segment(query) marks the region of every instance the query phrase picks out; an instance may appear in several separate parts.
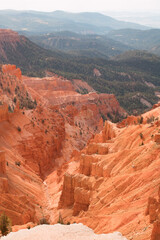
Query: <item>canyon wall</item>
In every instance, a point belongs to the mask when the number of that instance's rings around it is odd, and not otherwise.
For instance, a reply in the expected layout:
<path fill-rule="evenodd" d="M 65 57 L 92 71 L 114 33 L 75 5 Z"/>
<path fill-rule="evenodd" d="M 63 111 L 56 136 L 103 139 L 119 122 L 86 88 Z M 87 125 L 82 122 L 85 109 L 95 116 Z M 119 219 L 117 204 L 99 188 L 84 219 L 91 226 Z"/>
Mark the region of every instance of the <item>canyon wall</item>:
<path fill-rule="evenodd" d="M 87 146 L 83 149 L 78 157 L 74 156 L 70 162 L 64 175 L 62 190 L 57 207 L 65 221 L 76 222 L 81 222 L 92 228 L 96 233 L 106 233 L 118 230 L 129 239 L 140 240 L 155 240 L 159 239 L 159 198 L 157 201 L 157 191 L 159 195 L 160 180 L 159 173 L 160 155 L 159 132 L 160 120 L 159 122 L 160 112 L 160 106 L 142 115 L 143 119 L 143 123 L 128 120 L 126 125 L 106 122 L 104 127 L 101 133 L 95 135 L 89 142 Z M 48 183 L 51 182 L 52 175 L 48 179 Z M 72 166 L 77 165 L 76 169 Z M 53 194 L 50 188 L 50 194 Z M 148 122 L 152 117 L 152 121 Z"/>
<path fill-rule="evenodd" d="M 28 222 L 38 222 L 44 217 L 50 221 L 51 217 L 49 209 L 52 205 L 48 197 L 48 185 L 45 185 L 45 179 L 47 175 L 54 172 L 59 169 L 58 178 L 60 183 L 61 172 L 60 168 L 71 159 L 69 157 L 75 154 L 79 155 L 80 150 L 84 148 L 88 141 L 92 136 L 103 128 L 102 114 L 106 119 L 109 112 L 113 115 L 117 110 L 122 117 L 127 113 L 120 107 L 114 95 L 99 95 L 95 93 L 89 93 L 85 95 L 78 94 L 75 90 L 79 85 L 84 87 L 84 83 L 80 81 L 76 81 L 76 86 L 69 81 L 61 77 L 55 76 L 48 78 L 32 78 L 21 76 L 21 71 L 14 65 L 2 65 L 0 73 L 0 101 L 4 104 L 0 106 L 0 165 L 1 163 L 0 188 L 1 195 L 0 204 L 0 213 L 4 211 L 11 219 L 13 224 L 24 224 Z M 81 205 L 77 199 L 76 204 L 75 213 L 77 208 L 81 209 Z M 88 207 L 87 198 L 84 208 Z M 85 87 L 92 90 L 86 83 Z M 99 148 L 99 151 L 105 151 Z M 4 151 L 5 153 L 5 161 L 4 158 Z"/>

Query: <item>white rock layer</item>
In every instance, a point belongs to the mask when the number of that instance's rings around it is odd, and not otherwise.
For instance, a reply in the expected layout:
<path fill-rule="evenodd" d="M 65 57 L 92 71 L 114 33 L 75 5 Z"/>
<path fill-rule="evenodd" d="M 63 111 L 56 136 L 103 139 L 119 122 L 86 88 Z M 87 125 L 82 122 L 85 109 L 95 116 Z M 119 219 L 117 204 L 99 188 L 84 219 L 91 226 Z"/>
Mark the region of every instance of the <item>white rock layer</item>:
<path fill-rule="evenodd" d="M 112 233 L 108 234 L 101 234 L 99 235 L 94 233 L 93 230 L 87 227 L 80 223 L 80 224 L 63 225 L 59 224 L 51 225 L 40 225 L 35 227 L 31 229 L 26 229 L 20 230 L 17 232 L 12 232 L 6 236 L 1 238 L 1 240 L 54 240 L 83 240 L 128 240 L 124 237 L 123 237 L 121 233 L 117 232 Z"/>

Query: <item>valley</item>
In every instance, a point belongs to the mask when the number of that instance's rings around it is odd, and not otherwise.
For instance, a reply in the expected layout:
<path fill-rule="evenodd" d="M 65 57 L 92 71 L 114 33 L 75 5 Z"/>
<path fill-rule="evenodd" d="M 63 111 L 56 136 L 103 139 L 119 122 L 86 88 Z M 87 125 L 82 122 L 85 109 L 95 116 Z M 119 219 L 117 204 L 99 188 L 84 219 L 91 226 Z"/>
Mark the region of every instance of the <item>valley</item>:
<path fill-rule="evenodd" d="M 46 240 L 73 239 L 143 240 L 160 240 L 160 178 L 159 174 L 160 154 L 160 56 L 159 50 L 160 42 L 160 30 L 134 23 L 118 20 L 97 12 L 73 12 L 59 11 L 46 12 L 27 10 L 0 10 L 0 195 L 0 238 L 8 240 Z M 3 230 L 4 224 L 12 225 L 12 232 L 5 236 L 11 229 Z"/>
<path fill-rule="evenodd" d="M 28 223 L 32 226 L 44 218 L 52 224 L 57 223 L 60 214 L 64 222 L 77 223 L 81 222 L 91 228 L 97 233 L 105 233 L 114 232 L 117 228 L 126 238 L 135 240 L 150 239 L 153 227 L 153 222 L 158 219 L 158 210 L 150 205 L 150 197 L 157 199 L 159 186 L 159 126 L 160 108 L 158 104 L 150 111 L 138 117 L 129 116 L 120 123 L 112 123 L 108 120 L 104 124 L 101 113 L 107 117 L 119 111 L 119 115 L 126 116 L 126 112 L 120 107 L 114 95 L 98 94 L 88 85 L 79 80 L 72 82 L 56 75 L 44 78 L 33 78 L 22 76 L 20 70 L 11 65 L 2 65 L 1 82 L 7 82 L 24 89 L 31 101 L 36 100 L 36 105 L 29 109 L 27 105 L 20 108 L 18 101 L 14 104 L 15 92 L 14 86 L 10 91 L 1 96 L 0 117 L 0 142 L 1 184 L 0 188 L 1 194 L 0 210 L 5 212 L 12 220 L 14 231 L 18 230 L 21 224 L 23 229 Z M 90 93 L 82 95 L 76 92 L 75 88 L 84 86 Z M 13 108 L 12 112 L 8 112 L 8 103 Z M 159 203 L 154 200 L 156 207 Z"/>
<path fill-rule="evenodd" d="M 94 92 L 92 88 L 87 85 L 83 85 L 82 81 L 77 81 L 76 87 L 85 87 L 91 92 L 85 96 L 77 93 L 73 84 L 69 81 L 57 76 L 50 77 L 43 79 L 26 77 L 21 75 L 21 71 L 13 65 L 3 65 L 1 72 L 1 95 L 0 100 L 1 104 L 0 109 L 1 117 L 0 128 L 2 160 L 3 171 L 2 172 L 1 201 L 0 208 L 10 216 L 13 224 L 23 224 L 32 221 L 38 221 L 43 215 L 43 202 L 45 198 L 43 194 L 40 194 L 43 188 L 43 181 L 48 174 L 61 165 L 69 160 L 73 152 L 78 153 L 87 143 L 91 136 L 102 129 L 103 125 L 103 115 L 107 118 L 116 112 L 123 117 L 127 114 L 119 105 L 114 95 L 101 94 L 99 95 Z M 9 91 L 3 91 L 4 83 L 7 83 Z M 20 94 L 16 89 L 21 90 L 22 97 L 26 96 L 23 100 L 24 104 L 21 105 L 22 100 Z M 36 105 L 28 105 L 28 101 L 35 103 L 36 99 Z M 13 198 L 15 201 L 16 207 L 12 204 Z M 24 214 L 24 218 L 19 218 L 20 214 Z M 29 209 L 33 209 L 29 214 Z M 41 199 L 37 196 L 41 195 Z M 19 209 L 18 204 L 21 206 Z"/>

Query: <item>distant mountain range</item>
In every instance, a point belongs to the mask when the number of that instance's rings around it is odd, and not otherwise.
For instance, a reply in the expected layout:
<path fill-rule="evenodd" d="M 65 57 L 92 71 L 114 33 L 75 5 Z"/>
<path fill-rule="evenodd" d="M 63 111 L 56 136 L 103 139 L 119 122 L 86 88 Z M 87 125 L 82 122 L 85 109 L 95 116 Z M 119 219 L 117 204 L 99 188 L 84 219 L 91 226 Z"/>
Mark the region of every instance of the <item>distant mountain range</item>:
<path fill-rule="evenodd" d="M 112 39 L 118 41 L 135 49 L 144 50 L 146 50 L 150 52 L 155 54 L 160 55 L 160 29 L 152 29 L 143 31 L 134 29 L 123 29 L 119 30 L 115 30 L 108 33 L 107 36 Z"/>
<path fill-rule="evenodd" d="M 142 30 L 149 29 L 148 27 L 133 23 L 121 21 L 115 19 L 99 13 L 90 12 L 78 13 L 72 13 L 60 11 L 50 12 L 23 11 L 7 10 L 0 10 L 0 28 L 9 28 L 13 30 L 22 32 L 25 34 L 35 34 L 52 32 L 59 31 L 72 31 L 77 33 L 90 34 L 105 34 L 112 30 L 117 29 L 131 28 L 132 29 L 140 29 Z"/>
<path fill-rule="evenodd" d="M 122 53 L 129 50 L 133 50 L 134 48 L 112 39 L 107 37 L 106 35 L 96 35 L 90 34 L 84 35 L 66 31 L 64 32 L 57 32 L 34 36 L 28 36 L 30 40 L 34 42 L 40 46 L 47 49 L 54 50 L 58 50 L 63 51 L 67 53 L 72 54 L 76 56 L 83 56 L 95 58 L 95 57 L 102 58 L 109 58 L 110 56 L 114 56 Z"/>
<path fill-rule="evenodd" d="M 160 12 L 157 8 L 157 10 L 141 11 L 134 11 L 134 10 L 129 12 L 125 11 L 113 11 L 101 12 L 104 14 L 108 16 L 110 16 L 116 19 L 123 21 L 132 22 L 147 26 L 151 27 L 152 28 L 160 28 Z"/>
<path fill-rule="evenodd" d="M 115 94 L 121 105 L 129 113 L 141 113 L 149 108 L 158 101 L 158 97 L 160 92 L 160 85 L 159 81 L 160 77 L 160 57 L 156 56 L 160 53 L 160 30 L 152 29 L 136 24 L 118 21 L 110 17 L 97 13 L 69 13 L 58 11 L 49 13 L 30 11 L 15 11 L 10 10 L 6 11 L 0 11 L 0 18 L 1 28 L 11 28 L 26 36 L 19 35 L 16 31 L 0 29 L 0 64 L 8 63 L 16 65 L 22 69 L 23 74 L 31 76 L 45 76 L 47 71 L 55 73 L 69 79 L 80 79 L 86 82 L 95 89 L 98 93 L 111 93 Z"/>
<path fill-rule="evenodd" d="M 149 52 L 160 56 L 160 29 L 141 30 L 133 29 L 121 29 L 119 30 L 114 30 L 110 31 L 107 35 L 102 35 L 88 34 L 84 35 L 66 31 L 62 32 L 58 32 L 43 34 L 31 36 L 28 36 L 30 40 L 31 40 L 40 46 L 47 49 L 54 50 L 58 50 L 73 54 L 79 56 L 95 57 L 106 58 L 117 55 L 129 50 L 146 50 Z"/>

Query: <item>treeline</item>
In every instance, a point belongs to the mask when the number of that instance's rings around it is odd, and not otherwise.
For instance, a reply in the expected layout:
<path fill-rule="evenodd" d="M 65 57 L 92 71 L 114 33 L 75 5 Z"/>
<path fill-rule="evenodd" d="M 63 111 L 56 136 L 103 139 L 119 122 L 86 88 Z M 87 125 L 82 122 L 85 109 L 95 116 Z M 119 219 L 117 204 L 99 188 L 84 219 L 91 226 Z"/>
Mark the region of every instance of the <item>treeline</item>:
<path fill-rule="evenodd" d="M 151 105 L 157 102 L 158 99 L 155 95 L 155 91 L 160 91 L 160 58 L 154 55 L 138 51 L 129 51 L 111 60 L 99 58 L 95 58 L 81 57 L 57 51 L 54 52 L 43 49 L 22 36 L 21 42 L 20 42 L 13 48 L 9 45 L 3 45 L 7 58 L 0 58 L 0 63 L 6 63 L 15 64 L 21 68 L 23 74 L 30 76 L 37 76 L 41 77 L 45 76 L 45 71 L 48 70 L 58 74 L 71 80 L 74 79 L 80 79 L 87 82 L 90 85 L 99 93 L 111 93 L 115 94 L 121 105 L 123 107 L 131 114 L 137 112 L 138 115 L 149 108 L 141 99 L 148 101 Z M 94 76 L 93 70 L 97 68 L 102 75 L 98 77 Z M 147 83 L 153 83 L 151 88 Z"/>

